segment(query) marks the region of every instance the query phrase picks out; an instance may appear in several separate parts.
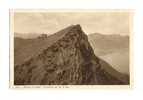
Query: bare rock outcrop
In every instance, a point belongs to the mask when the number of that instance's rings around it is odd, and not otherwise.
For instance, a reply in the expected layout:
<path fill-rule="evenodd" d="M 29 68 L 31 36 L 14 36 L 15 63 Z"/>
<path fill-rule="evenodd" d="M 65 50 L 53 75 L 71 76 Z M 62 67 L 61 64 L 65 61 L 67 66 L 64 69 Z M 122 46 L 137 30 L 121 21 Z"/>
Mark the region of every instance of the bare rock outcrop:
<path fill-rule="evenodd" d="M 113 74 L 110 73 L 110 71 L 106 70 L 106 66 L 102 67 L 101 60 L 97 57 L 96 57 L 92 48 L 89 42 L 88 41 L 87 35 L 83 32 L 80 26 L 81 25 L 73 25 L 71 26 L 45 38 L 47 40 L 42 40 L 47 42 L 48 43 L 44 42 L 46 44 L 43 47 L 36 52 L 28 52 L 22 55 L 26 58 L 24 55 L 28 55 L 27 59 L 23 60 L 21 56 L 16 56 L 17 58 L 15 59 L 21 59 L 19 63 L 15 61 L 14 72 L 14 84 L 17 85 L 97 85 L 104 84 L 102 85 L 109 84 L 118 84 L 116 85 L 123 84 L 128 84 L 128 81 L 124 81 Z M 23 49 L 22 49 L 18 51 L 25 52 L 21 50 L 26 50 L 25 48 L 30 49 L 35 47 L 33 47 L 29 48 L 28 46 Z M 20 52 L 14 55 L 20 55 Z M 39 49 L 41 45 L 37 45 Z M 116 73 L 116 70 L 113 70 L 114 73 Z M 32 49 L 36 51 L 38 49 Z M 48 40 L 51 39 L 51 42 Z"/>

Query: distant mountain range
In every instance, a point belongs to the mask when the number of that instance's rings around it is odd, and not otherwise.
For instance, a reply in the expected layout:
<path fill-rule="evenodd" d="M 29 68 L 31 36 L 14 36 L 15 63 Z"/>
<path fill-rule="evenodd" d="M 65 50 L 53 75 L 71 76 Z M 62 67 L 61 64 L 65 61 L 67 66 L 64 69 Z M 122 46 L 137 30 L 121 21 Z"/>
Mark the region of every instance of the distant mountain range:
<path fill-rule="evenodd" d="M 91 44 L 96 53 L 96 55 L 100 56 L 103 55 L 110 53 L 116 52 L 116 51 L 125 49 L 129 49 L 129 36 L 113 35 L 105 35 L 97 33 L 93 33 L 95 34 L 90 34 L 88 35 L 89 41 Z"/>
<path fill-rule="evenodd" d="M 38 34 L 40 33 L 19 33 L 15 32 L 14 35 L 14 37 L 25 39 L 29 39 L 36 38 L 42 34 L 43 33 Z"/>

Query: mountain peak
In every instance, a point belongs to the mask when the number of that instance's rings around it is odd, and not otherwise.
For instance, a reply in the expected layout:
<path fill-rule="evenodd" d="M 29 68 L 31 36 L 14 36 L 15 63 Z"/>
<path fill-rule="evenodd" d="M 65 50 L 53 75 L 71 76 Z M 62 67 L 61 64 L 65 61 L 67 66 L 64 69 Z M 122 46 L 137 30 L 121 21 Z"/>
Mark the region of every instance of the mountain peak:
<path fill-rule="evenodd" d="M 76 28 L 81 29 L 81 25 L 80 24 L 76 24 L 75 26 L 74 24 L 74 28 Z"/>
<path fill-rule="evenodd" d="M 86 34 L 82 31 L 81 27 L 78 23 L 77 25 L 72 25 L 44 39 L 23 40 L 19 45 L 16 49 L 16 45 L 15 44 L 14 59 L 14 84 L 17 85 L 81 85 L 112 84 L 124 84 L 117 79 L 113 77 L 108 73 L 107 74 L 106 70 L 101 69 L 100 59 L 99 58 L 95 56 L 94 52 L 89 42 L 88 43 L 88 38 Z M 20 43 L 18 40 L 17 43 Z"/>
<path fill-rule="evenodd" d="M 80 24 L 78 24 L 70 26 L 72 27 L 71 30 L 75 29 L 79 30 L 83 30 L 82 29 Z"/>

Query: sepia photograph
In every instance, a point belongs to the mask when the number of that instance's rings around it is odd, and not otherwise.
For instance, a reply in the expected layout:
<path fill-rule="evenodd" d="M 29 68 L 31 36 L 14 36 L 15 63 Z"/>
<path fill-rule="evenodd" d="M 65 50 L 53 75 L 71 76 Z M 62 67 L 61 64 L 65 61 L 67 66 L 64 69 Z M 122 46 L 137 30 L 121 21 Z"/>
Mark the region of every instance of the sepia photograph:
<path fill-rule="evenodd" d="M 132 83 L 132 67 L 131 60 L 132 56 L 131 51 L 132 47 L 131 43 L 132 29 L 132 22 L 133 12 L 130 10 L 27 10 L 18 10 L 10 10 L 9 14 L 10 18 L 10 87 L 50 87 L 54 86 L 58 88 L 58 86 L 63 86 L 67 88 L 76 86 L 77 88 L 81 86 L 89 87 L 96 86 L 130 86 Z"/>

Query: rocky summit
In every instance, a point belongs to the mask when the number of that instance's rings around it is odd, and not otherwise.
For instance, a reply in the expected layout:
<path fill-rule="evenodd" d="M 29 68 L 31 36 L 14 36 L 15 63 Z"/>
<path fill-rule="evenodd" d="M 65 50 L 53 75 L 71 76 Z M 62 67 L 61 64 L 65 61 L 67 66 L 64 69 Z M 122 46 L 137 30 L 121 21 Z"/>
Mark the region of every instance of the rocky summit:
<path fill-rule="evenodd" d="M 17 85 L 114 85 L 112 84 L 117 85 L 129 84 L 129 80 L 128 76 L 124 75 L 125 74 L 120 73 L 114 69 L 107 63 L 96 56 L 89 42 L 88 43 L 88 38 L 86 34 L 82 31 L 82 29 L 80 25 L 72 25 L 60 31 L 45 38 L 23 39 L 19 38 L 15 38 L 14 43 L 15 47 L 14 48 L 14 84 Z"/>

